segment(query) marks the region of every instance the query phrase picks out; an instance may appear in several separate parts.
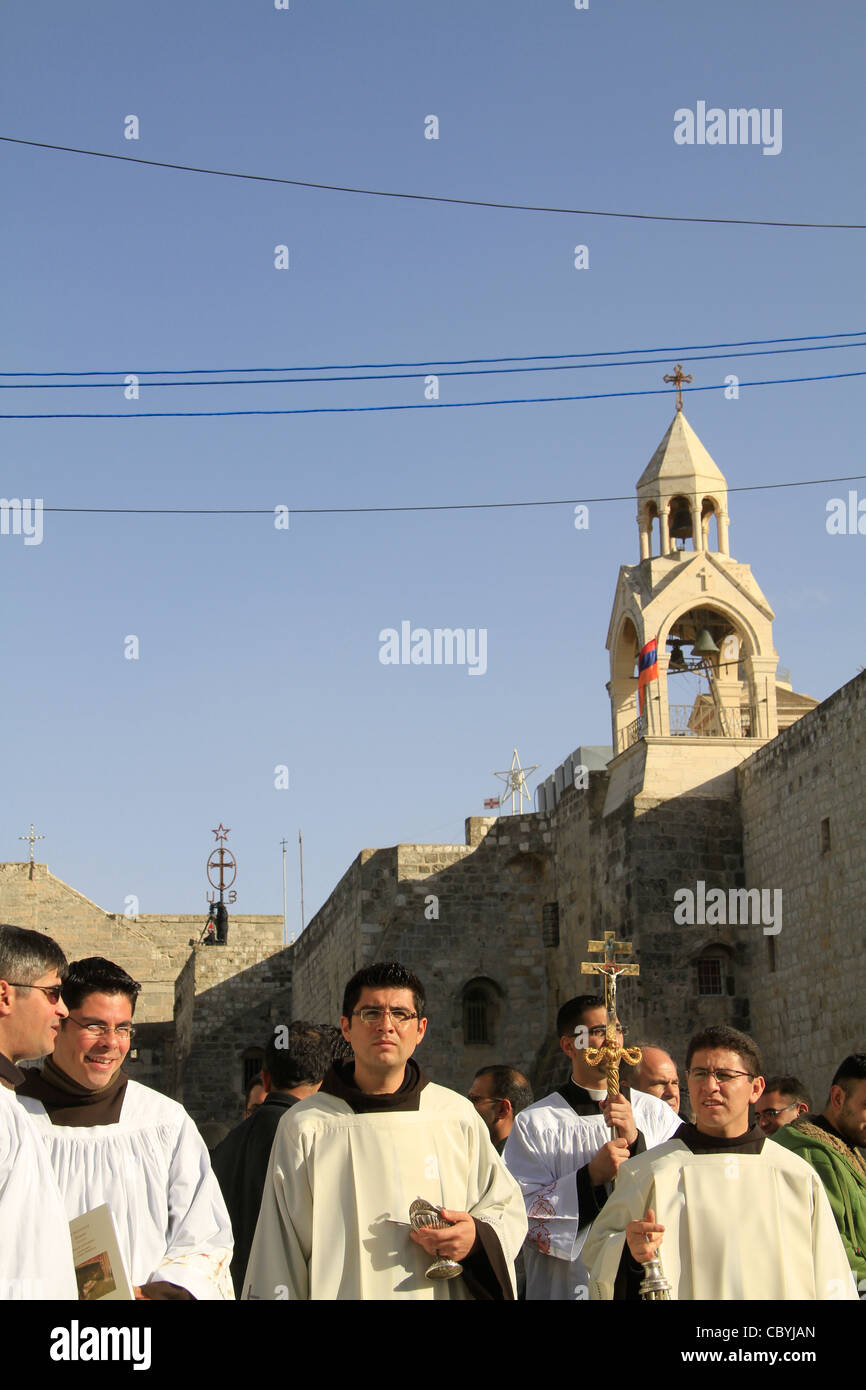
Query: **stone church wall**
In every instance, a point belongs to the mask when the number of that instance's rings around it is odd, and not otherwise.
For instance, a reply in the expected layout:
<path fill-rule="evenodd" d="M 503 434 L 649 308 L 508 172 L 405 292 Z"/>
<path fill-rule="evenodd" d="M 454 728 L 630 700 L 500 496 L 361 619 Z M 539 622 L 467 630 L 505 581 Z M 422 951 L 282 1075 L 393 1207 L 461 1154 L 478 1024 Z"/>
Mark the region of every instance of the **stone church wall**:
<path fill-rule="evenodd" d="M 587 954 L 587 942 L 609 930 L 632 942 L 641 976 L 620 981 L 617 1004 L 634 1037 L 648 1034 L 667 1044 L 675 1057 L 682 1058 L 689 1035 L 702 1023 L 724 1021 L 743 1028 L 748 1022 L 747 978 L 752 947 L 742 929 L 675 925 L 673 917 L 676 891 L 703 879 L 708 887 L 740 887 L 743 877 L 739 812 L 735 798 L 681 795 L 665 801 L 642 796 L 603 816 L 608 773 L 590 773 L 588 788 L 567 790 L 553 816 L 556 882 L 560 915 L 560 945 L 546 952 L 549 986 L 547 1066 L 535 1078 L 542 1090 L 560 1083 L 568 1068 L 557 1052 L 554 1024 L 557 1007 L 576 994 L 603 992 L 599 980 L 580 972 L 581 962 L 600 958 Z M 697 960 L 707 952 L 723 959 L 723 994 L 708 996 L 698 995 Z"/>
<path fill-rule="evenodd" d="M 70 960 L 97 955 L 113 960 L 143 985 L 135 1016 L 136 1038 L 125 1068 L 133 1078 L 184 1102 L 195 1119 L 237 1120 L 243 1091 L 243 1054 L 253 1047 L 263 1047 L 275 1014 L 277 1022 L 290 1020 L 291 953 L 282 946 L 282 917 L 240 914 L 230 917 L 229 945 L 196 948 L 205 914 L 173 915 L 145 914 L 132 918 L 106 911 L 50 873 L 45 864 L 34 864 L 31 880 L 28 863 L 0 863 L 0 921 L 42 931 L 56 939 Z"/>
<path fill-rule="evenodd" d="M 465 1091 L 478 1066 L 510 1059 L 516 1066 L 528 1065 L 543 1040 L 547 1007 L 546 973 L 541 943 L 541 908 L 552 895 L 550 832 L 547 817 L 470 818 L 465 846 L 403 845 L 362 853 L 294 948 L 294 1004 L 296 1015 L 334 1022 L 340 1015 L 343 985 L 357 968 L 376 959 L 398 959 L 417 972 L 427 988 L 428 1033 L 421 1046 L 420 1059 L 430 1078 Z M 465 1045 L 464 992 L 474 980 L 487 999 L 487 1040 Z"/>
<path fill-rule="evenodd" d="M 866 1005 L 864 1001 L 864 947 L 866 932 L 866 674 L 861 674 L 755 754 L 739 771 L 746 876 L 749 886 L 783 889 L 782 931 L 765 939 L 750 982 L 754 1033 L 763 1046 L 768 1070 L 797 1075 L 811 1087 L 813 1103 L 822 1109 L 832 1075 L 844 1055 L 866 1051 Z"/>

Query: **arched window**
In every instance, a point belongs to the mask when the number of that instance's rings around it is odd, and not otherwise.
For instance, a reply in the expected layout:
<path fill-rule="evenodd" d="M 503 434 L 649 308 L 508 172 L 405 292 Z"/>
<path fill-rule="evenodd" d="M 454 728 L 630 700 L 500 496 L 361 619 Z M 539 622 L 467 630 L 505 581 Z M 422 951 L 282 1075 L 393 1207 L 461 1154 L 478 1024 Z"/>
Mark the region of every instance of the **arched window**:
<path fill-rule="evenodd" d="M 477 978 L 467 983 L 462 992 L 463 1034 L 464 1046 L 493 1045 L 497 1040 L 501 993 L 494 981 L 484 978 Z"/>

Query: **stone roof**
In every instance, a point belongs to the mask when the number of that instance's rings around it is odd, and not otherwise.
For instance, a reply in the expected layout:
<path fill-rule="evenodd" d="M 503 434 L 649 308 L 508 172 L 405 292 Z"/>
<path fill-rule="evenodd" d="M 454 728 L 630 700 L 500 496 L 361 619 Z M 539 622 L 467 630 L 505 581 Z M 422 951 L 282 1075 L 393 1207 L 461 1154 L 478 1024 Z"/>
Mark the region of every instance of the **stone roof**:
<path fill-rule="evenodd" d="M 682 413 L 677 411 L 671 424 L 637 483 L 638 491 L 655 482 L 665 483 L 664 491 L 726 491 L 727 485 L 724 476 Z M 693 480 L 694 486 L 689 486 L 689 480 Z"/>

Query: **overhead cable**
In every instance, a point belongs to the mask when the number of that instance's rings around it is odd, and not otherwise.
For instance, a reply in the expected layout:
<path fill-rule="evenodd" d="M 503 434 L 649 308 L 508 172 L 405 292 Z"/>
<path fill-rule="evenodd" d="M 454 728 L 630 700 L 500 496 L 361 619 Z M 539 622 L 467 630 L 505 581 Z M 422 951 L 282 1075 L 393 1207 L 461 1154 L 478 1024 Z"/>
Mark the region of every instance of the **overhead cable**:
<path fill-rule="evenodd" d="M 0 140 L 14 144 L 185 172 L 373 197 L 389 198 L 515 211 L 664 222 L 811 229 L 866 230 L 866 224 L 670 215 L 526 204 L 350 186 L 264 175 L 154 160 L 128 155 L 0 135 Z"/>

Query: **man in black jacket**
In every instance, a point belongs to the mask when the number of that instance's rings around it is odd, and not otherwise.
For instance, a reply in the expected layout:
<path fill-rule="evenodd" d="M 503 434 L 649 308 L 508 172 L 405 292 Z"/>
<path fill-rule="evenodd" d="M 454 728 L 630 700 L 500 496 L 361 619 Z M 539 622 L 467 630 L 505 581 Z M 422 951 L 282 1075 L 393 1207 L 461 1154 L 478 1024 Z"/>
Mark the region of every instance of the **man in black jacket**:
<path fill-rule="evenodd" d="M 262 1075 L 267 1092 L 264 1102 L 217 1146 L 212 1155 L 212 1166 L 221 1187 L 230 1216 L 235 1239 L 231 1273 L 236 1293 L 239 1298 L 257 1220 L 272 1146 L 279 1122 L 290 1107 L 318 1090 L 331 1063 L 334 1029 L 301 1021 L 276 1027 L 266 1047 Z"/>

